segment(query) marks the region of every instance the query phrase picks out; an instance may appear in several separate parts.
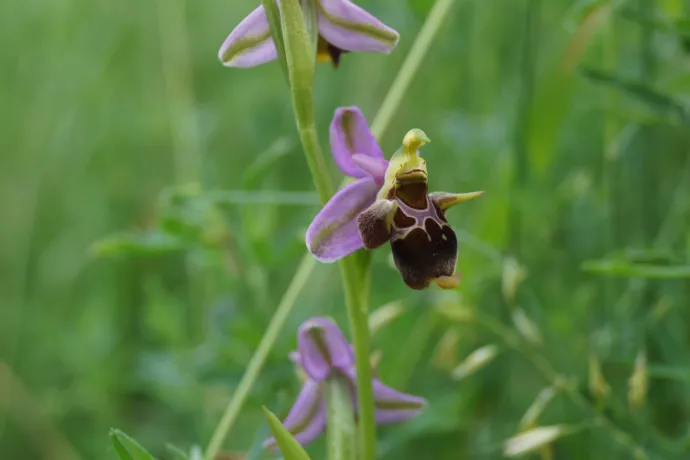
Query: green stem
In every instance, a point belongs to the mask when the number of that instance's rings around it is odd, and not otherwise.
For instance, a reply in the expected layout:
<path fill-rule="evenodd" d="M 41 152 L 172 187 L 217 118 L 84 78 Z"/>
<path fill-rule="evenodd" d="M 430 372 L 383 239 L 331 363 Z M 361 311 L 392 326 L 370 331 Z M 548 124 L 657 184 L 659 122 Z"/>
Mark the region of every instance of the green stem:
<path fill-rule="evenodd" d="M 310 126 L 298 127 L 300 138 L 311 174 L 312 174 L 313 181 L 321 202 L 324 204 L 330 199 L 333 194 L 333 186 L 318 138 L 317 132 L 313 122 Z"/>
<path fill-rule="evenodd" d="M 370 341 L 368 323 L 368 297 L 361 294 L 360 269 L 354 254 L 341 260 L 339 264 L 345 293 L 348 315 L 355 354 L 355 361 L 356 369 L 360 451 L 360 460 L 373 460 L 375 456 L 375 423 L 373 391 L 371 383 L 372 379 L 370 363 Z"/>
<path fill-rule="evenodd" d="M 327 434 L 328 460 L 352 460 L 356 459 L 355 437 L 354 417 L 350 394 L 349 390 L 344 382 L 337 377 L 329 380 L 326 386 Z"/>

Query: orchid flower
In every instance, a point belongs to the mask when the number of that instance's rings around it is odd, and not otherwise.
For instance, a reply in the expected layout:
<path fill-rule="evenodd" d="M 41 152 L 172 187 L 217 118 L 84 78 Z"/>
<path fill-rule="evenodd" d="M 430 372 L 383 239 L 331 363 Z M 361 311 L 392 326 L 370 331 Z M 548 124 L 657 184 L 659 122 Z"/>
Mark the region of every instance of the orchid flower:
<path fill-rule="evenodd" d="M 321 62 L 330 62 L 337 68 L 342 53 L 349 52 L 371 52 L 390 53 L 400 39 L 398 33 L 349 0 L 314 0 L 316 4 L 318 25 L 317 60 Z M 264 8 L 262 4 L 246 17 L 231 33 L 224 42 L 219 51 L 219 59 L 226 67 L 252 67 L 277 59 L 277 54 Z"/>
<path fill-rule="evenodd" d="M 405 282 L 412 289 L 425 289 L 433 282 L 443 289 L 452 289 L 458 285 L 461 276 L 455 272 L 457 257 L 457 238 L 445 216 L 447 209 L 457 204 L 482 195 L 483 192 L 456 194 L 441 192 L 428 193 L 428 176 L 425 160 L 419 156 L 418 149 L 430 140 L 421 130 L 415 129 L 408 132 L 403 141 L 403 146 L 387 162 L 363 115 L 357 107 L 337 108 L 330 127 L 331 149 L 335 162 L 344 174 L 356 179 L 333 196 L 313 220 L 306 233 L 307 247 L 317 259 L 323 262 L 335 261 L 361 248 L 374 249 L 390 241 L 395 263 Z"/>
<path fill-rule="evenodd" d="M 305 380 L 301 390 L 283 425 L 300 444 L 309 444 L 325 430 L 327 417 L 326 413 L 325 386 L 334 379 L 342 379 L 349 386 L 353 410 L 356 417 L 356 383 L 355 362 L 352 348 L 336 324 L 328 318 L 310 318 L 301 325 L 298 331 L 298 352 L 290 353 L 290 359 L 298 365 L 305 374 Z M 424 399 L 397 391 L 391 388 L 374 378 L 372 384 L 375 406 L 375 416 L 377 424 L 385 424 L 401 422 L 419 414 L 426 403 Z M 275 446 L 275 440 L 271 438 L 263 442 L 266 447 Z"/>

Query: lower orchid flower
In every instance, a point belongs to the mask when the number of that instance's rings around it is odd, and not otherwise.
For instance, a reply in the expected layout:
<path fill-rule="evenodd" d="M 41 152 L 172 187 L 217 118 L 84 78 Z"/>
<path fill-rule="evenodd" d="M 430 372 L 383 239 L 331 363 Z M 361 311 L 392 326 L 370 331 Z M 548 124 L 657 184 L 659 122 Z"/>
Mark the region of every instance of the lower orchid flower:
<path fill-rule="evenodd" d="M 298 332 L 298 352 L 290 353 L 290 359 L 296 363 L 305 374 L 303 386 L 283 425 L 300 444 L 308 444 L 318 437 L 326 428 L 326 405 L 325 394 L 326 386 L 338 379 L 349 387 L 352 407 L 356 417 L 356 380 L 354 355 L 351 347 L 336 324 L 327 318 L 311 318 L 301 325 Z M 424 399 L 397 391 L 391 388 L 374 378 L 372 384 L 375 406 L 375 417 L 378 424 L 396 423 L 406 420 L 420 413 L 426 403 Z M 275 445 L 275 438 L 268 438 L 263 446 L 270 447 Z"/>
<path fill-rule="evenodd" d="M 387 162 L 363 115 L 357 107 L 337 108 L 330 127 L 330 142 L 334 160 L 344 174 L 357 179 L 334 195 L 314 219 L 307 231 L 306 238 L 307 247 L 317 259 L 323 262 L 335 261 L 361 248 L 374 249 L 390 241 L 395 264 L 407 285 L 413 289 L 425 289 L 433 282 L 443 289 L 452 289 L 458 285 L 461 275 L 455 273 L 457 258 L 457 238 L 445 216 L 446 211 L 454 205 L 482 195 L 483 192 L 456 194 L 441 192 L 429 193 L 426 161 L 419 156 L 418 149 L 429 141 L 424 132 L 417 129 L 410 130 L 404 138 L 402 147 Z"/>

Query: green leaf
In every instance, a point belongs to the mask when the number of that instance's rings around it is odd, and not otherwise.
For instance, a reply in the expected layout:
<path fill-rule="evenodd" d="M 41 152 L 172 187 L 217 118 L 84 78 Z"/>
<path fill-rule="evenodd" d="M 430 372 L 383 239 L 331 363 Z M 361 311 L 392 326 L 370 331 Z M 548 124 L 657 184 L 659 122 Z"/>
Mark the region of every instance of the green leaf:
<path fill-rule="evenodd" d="M 345 383 L 336 377 L 328 381 L 326 385 L 327 430 L 328 460 L 354 460 L 356 457 L 356 446 L 355 442 L 356 432 L 354 422 L 354 417 L 353 408 L 349 391 Z"/>
<path fill-rule="evenodd" d="M 581 71 L 584 76 L 592 81 L 613 87 L 662 113 L 672 113 L 676 115 L 681 122 L 685 120 L 687 115 L 685 107 L 673 98 L 654 89 L 641 82 L 627 80 L 617 76 L 600 70 L 588 68 L 582 68 Z"/>
<path fill-rule="evenodd" d="M 94 243 L 90 249 L 91 254 L 96 257 L 107 257 L 125 255 L 143 255 L 162 254 L 184 250 L 186 246 L 183 241 L 165 232 L 155 230 L 150 232 L 132 233 L 125 233 L 117 234 L 102 238 Z"/>
<path fill-rule="evenodd" d="M 181 449 L 172 444 L 168 443 L 167 445 L 166 443 L 166 448 L 170 453 L 171 454 L 173 459 L 176 460 L 189 460 L 190 457 Z"/>
<path fill-rule="evenodd" d="M 690 278 L 690 265 L 661 265 L 645 263 L 631 263 L 630 261 L 618 259 L 587 260 L 580 266 L 584 271 L 605 276 L 645 278 L 660 279 L 681 279 Z"/>
<path fill-rule="evenodd" d="M 123 432 L 117 429 L 111 429 L 110 433 L 110 437 L 114 447 L 118 455 L 121 460 L 155 460 L 155 458 L 144 449 L 140 444 Z"/>
<path fill-rule="evenodd" d="M 285 51 L 285 47 L 283 37 L 283 33 L 281 23 L 281 14 L 277 4 L 276 0 L 261 0 L 265 10 L 271 33 L 277 52 L 280 65 L 287 82 L 289 83 L 289 77 Z"/>
<path fill-rule="evenodd" d="M 309 456 L 299 443 L 294 438 L 283 426 L 277 417 L 265 407 L 261 407 L 267 420 L 272 433 L 285 459 L 286 460 L 310 460 Z"/>
<path fill-rule="evenodd" d="M 690 37 L 690 19 L 686 18 L 680 18 L 674 21 L 670 21 L 652 18 L 640 15 L 638 12 L 628 11 L 623 12 L 622 17 L 643 27 L 653 29 L 662 32 L 674 34 L 680 37 Z"/>

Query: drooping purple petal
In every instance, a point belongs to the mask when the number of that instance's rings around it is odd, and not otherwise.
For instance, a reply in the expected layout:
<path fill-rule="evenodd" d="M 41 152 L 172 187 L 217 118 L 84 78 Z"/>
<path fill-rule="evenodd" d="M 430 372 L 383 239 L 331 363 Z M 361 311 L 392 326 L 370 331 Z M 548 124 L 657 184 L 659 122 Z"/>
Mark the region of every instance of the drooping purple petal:
<path fill-rule="evenodd" d="M 324 396 L 322 384 L 318 382 L 308 379 L 303 386 L 297 399 L 284 422 L 283 425 L 293 436 L 300 444 L 308 444 L 324 431 L 326 424 L 326 413 L 324 405 Z M 276 444 L 275 439 L 272 437 L 263 442 L 264 447 L 272 447 Z"/>
<path fill-rule="evenodd" d="M 323 381 L 330 375 L 333 369 L 346 369 L 354 364 L 354 356 L 349 344 L 336 324 L 327 318 L 311 318 L 301 325 L 298 332 L 298 348 L 302 367 L 311 378 L 317 381 Z"/>
<path fill-rule="evenodd" d="M 358 154 L 385 161 L 383 154 L 376 140 L 371 132 L 364 116 L 358 107 L 341 107 L 336 110 L 330 126 L 330 144 L 334 160 L 343 173 L 351 177 L 359 178 L 365 177 L 369 174 L 353 161 L 353 155 Z"/>
<path fill-rule="evenodd" d="M 306 233 L 306 244 L 311 253 L 321 262 L 333 262 L 363 247 L 363 243 L 357 227 L 357 216 L 374 202 L 379 188 L 370 177 L 366 177 L 349 184 L 334 195 L 313 220 Z"/>
<path fill-rule="evenodd" d="M 375 406 L 375 416 L 377 424 L 385 424 L 401 422 L 418 415 L 422 410 L 426 404 L 426 400 L 419 397 L 401 392 L 387 386 L 377 379 L 372 379 L 372 388 Z M 353 366 L 349 369 L 344 371 L 344 375 L 350 380 L 353 390 L 356 388 L 356 372 Z M 356 402 L 352 405 L 357 408 Z M 353 399 L 355 399 L 353 392 Z"/>
<path fill-rule="evenodd" d="M 318 21 L 321 35 L 329 42 L 337 47 L 347 51 L 372 52 L 390 53 L 397 43 L 400 35 L 394 30 L 384 24 L 372 15 L 348 0 L 320 0 L 320 5 Z"/>
<path fill-rule="evenodd" d="M 277 52 L 272 39 L 269 26 L 263 6 L 259 6 L 251 13 L 234 29 L 221 46 L 218 56 L 225 67 L 253 67 L 276 59 Z"/>
<path fill-rule="evenodd" d="M 384 159 L 369 156 L 357 153 L 352 156 L 353 162 L 362 170 L 372 177 L 377 184 L 378 185 L 382 185 L 385 179 L 385 175 L 388 165 L 388 161 Z"/>

